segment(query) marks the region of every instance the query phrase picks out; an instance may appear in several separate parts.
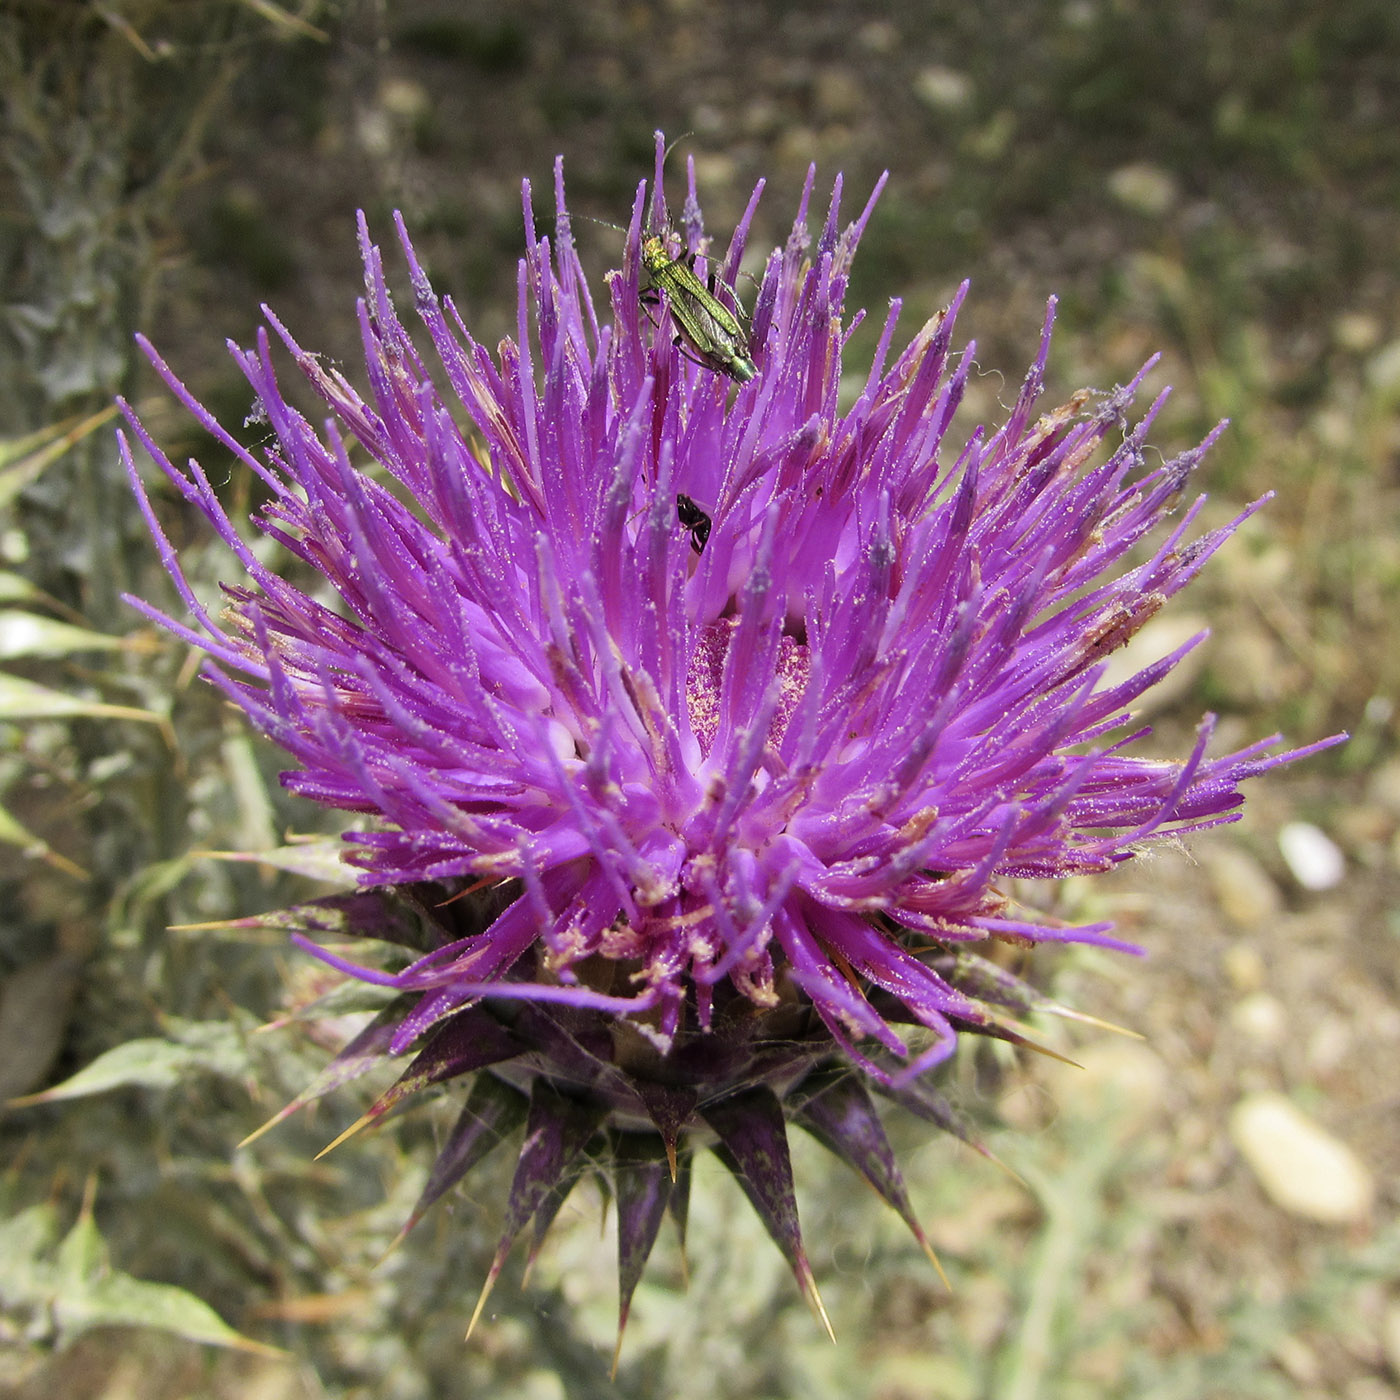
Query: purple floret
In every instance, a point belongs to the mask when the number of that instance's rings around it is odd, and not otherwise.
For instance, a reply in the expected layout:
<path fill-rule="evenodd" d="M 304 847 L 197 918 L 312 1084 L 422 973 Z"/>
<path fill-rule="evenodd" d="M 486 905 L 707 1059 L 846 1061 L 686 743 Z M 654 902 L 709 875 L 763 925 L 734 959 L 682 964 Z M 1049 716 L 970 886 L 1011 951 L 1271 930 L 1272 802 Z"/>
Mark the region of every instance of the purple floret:
<path fill-rule="evenodd" d="M 330 413 L 318 431 L 282 394 L 265 329 L 251 352 L 231 347 L 276 441 L 262 459 L 237 444 L 142 341 L 168 388 L 268 489 L 254 523 L 322 579 L 314 597 L 280 576 L 243 542 L 198 464 L 176 468 L 127 409 L 131 431 L 184 498 L 207 516 L 247 573 L 218 619 L 201 608 L 160 528 L 123 437 L 132 482 L 195 628 L 134 605 L 210 655 L 209 678 L 297 763 L 285 786 L 324 805 L 374 816 L 348 855 L 370 886 L 509 884 L 514 895 L 491 925 L 390 974 L 327 961 L 420 997 L 389 1042 L 395 1054 L 483 994 L 626 1015 L 663 1052 L 691 1014 L 703 1033 L 722 983 L 760 1009 L 805 997 L 839 1045 L 877 1081 L 897 1087 L 951 1053 L 958 1029 L 993 1025 L 987 1004 L 951 983 L 927 951 L 964 943 L 1074 941 L 1122 947 L 1105 925 L 1061 927 L 1008 907 L 1004 880 L 1106 871 L 1152 841 L 1234 820 L 1244 779 L 1313 750 L 1269 754 L 1273 741 L 1211 758 L 1209 717 L 1183 763 L 1140 755 L 1130 707 L 1198 642 L 1111 686 L 1104 662 L 1193 577 L 1239 523 L 1194 536 L 1200 497 L 1171 519 L 1208 444 L 1149 466 L 1144 438 L 1162 399 L 1128 425 L 1139 384 L 1039 411 L 1054 303 L 1034 362 L 1003 425 L 952 435 L 974 354 L 952 342 L 965 287 L 895 355 L 896 300 L 863 388 L 842 407 L 847 271 L 876 199 L 843 229 L 839 178 L 816 242 L 807 233 L 810 173 L 791 236 L 764 264 L 747 336 L 759 374 L 742 385 L 696 360 L 640 294 L 640 238 L 662 222 L 660 154 L 650 207 L 639 189 L 621 271 L 608 274 L 608 319 L 600 321 L 572 240 L 557 166 L 555 239 L 537 239 L 527 183 L 516 337 L 491 355 L 431 287 L 400 220 L 397 230 L 431 353 L 415 346 L 391 302 L 380 253 L 361 218 L 366 397 L 266 318 Z M 741 301 L 738 273 L 759 190 L 713 273 Z M 682 494 L 712 522 L 700 553 L 676 512 Z M 684 238 L 707 269 L 692 168 Z"/>

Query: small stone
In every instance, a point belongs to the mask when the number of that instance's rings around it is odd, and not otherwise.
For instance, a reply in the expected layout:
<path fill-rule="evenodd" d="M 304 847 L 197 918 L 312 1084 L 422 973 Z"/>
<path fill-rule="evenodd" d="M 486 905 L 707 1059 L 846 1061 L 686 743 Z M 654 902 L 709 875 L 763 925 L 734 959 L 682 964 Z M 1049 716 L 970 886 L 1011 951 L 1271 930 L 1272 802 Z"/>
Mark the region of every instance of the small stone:
<path fill-rule="evenodd" d="M 1279 831 L 1278 843 L 1285 862 L 1296 880 L 1306 889 L 1316 891 L 1331 889 L 1340 884 L 1346 872 L 1344 855 L 1328 835 L 1316 826 L 1306 822 L 1290 822 Z"/>
<path fill-rule="evenodd" d="M 970 106 L 975 90 L 973 80 L 967 75 L 957 70 L 938 65 L 923 68 L 914 79 L 914 93 L 925 104 L 936 111 L 949 112 L 959 112 Z"/>
<path fill-rule="evenodd" d="M 1313 416 L 1310 426 L 1320 448 L 1332 452 L 1340 452 L 1347 449 L 1355 437 L 1354 409 L 1334 403 L 1320 408 Z"/>
<path fill-rule="evenodd" d="M 1266 968 L 1262 955 L 1254 946 L 1246 944 L 1234 944 L 1227 950 L 1223 959 L 1223 966 L 1233 988 L 1242 995 L 1260 990 L 1265 982 Z"/>
<path fill-rule="evenodd" d="M 1287 1025 L 1287 1017 L 1284 1007 L 1276 998 L 1262 991 L 1242 999 L 1231 1011 L 1231 1024 L 1261 1046 L 1274 1046 L 1280 1043 Z"/>
<path fill-rule="evenodd" d="M 383 108 L 363 111 L 358 117 L 356 132 L 361 149 L 372 158 L 385 159 L 395 151 L 395 131 L 388 114 Z"/>
<path fill-rule="evenodd" d="M 875 54 L 886 54 L 894 51 L 900 42 L 900 34 L 895 25 L 887 20 L 875 20 L 867 23 L 858 30 L 856 36 L 858 44 L 867 52 Z"/>
<path fill-rule="evenodd" d="M 433 103 L 431 95 L 425 86 L 415 80 L 404 78 L 391 78 L 383 83 L 379 90 L 379 100 L 384 109 L 398 119 L 411 123 L 421 120 L 431 114 Z"/>
<path fill-rule="evenodd" d="M 1351 1224 L 1367 1218 L 1372 1208 L 1376 1189 L 1371 1173 L 1349 1148 L 1296 1107 L 1282 1094 L 1268 1092 L 1250 1095 L 1238 1103 L 1230 1116 L 1230 1136 L 1270 1199 L 1287 1213 L 1328 1224 Z"/>
<path fill-rule="evenodd" d="M 844 68 L 827 68 L 818 73 L 814 86 L 813 96 L 816 109 L 826 120 L 846 120 L 859 116 L 867 107 L 867 98 L 864 89 Z"/>
<path fill-rule="evenodd" d="M 806 170 L 820 144 L 817 132 L 811 127 L 801 123 L 790 123 L 782 126 L 776 136 L 774 147 L 775 156 L 780 167 L 793 172 Z"/>
<path fill-rule="evenodd" d="M 736 165 L 732 158 L 725 154 L 717 152 L 702 152 L 695 155 L 695 163 L 697 183 L 706 190 L 725 190 L 732 187 L 736 178 Z"/>
<path fill-rule="evenodd" d="M 1201 851 L 1202 861 L 1208 872 L 1220 910 L 1232 924 L 1241 928 L 1256 927 L 1275 917 L 1282 907 L 1282 898 L 1272 879 L 1255 858 L 1240 847 L 1219 844 Z"/>
<path fill-rule="evenodd" d="M 1144 161 L 1123 166 L 1112 172 L 1108 179 L 1109 193 L 1122 205 L 1135 213 L 1154 218 L 1162 217 L 1177 203 L 1179 191 L 1174 176 L 1159 166 Z"/>
<path fill-rule="evenodd" d="M 1375 316 L 1362 312 L 1346 312 L 1337 316 L 1332 323 L 1333 340 L 1338 347 L 1348 352 L 1362 354 L 1371 350 L 1379 343 L 1382 333 L 1382 326 Z"/>
<path fill-rule="evenodd" d="M 1322 1079 L 1341 1069 L 1357 1052 L 1356 1023 L 1350 1015 L 1322 1014 L 1314 1023 L 1305 1043 L 1306 1073 L 1311 1078 Z"/>

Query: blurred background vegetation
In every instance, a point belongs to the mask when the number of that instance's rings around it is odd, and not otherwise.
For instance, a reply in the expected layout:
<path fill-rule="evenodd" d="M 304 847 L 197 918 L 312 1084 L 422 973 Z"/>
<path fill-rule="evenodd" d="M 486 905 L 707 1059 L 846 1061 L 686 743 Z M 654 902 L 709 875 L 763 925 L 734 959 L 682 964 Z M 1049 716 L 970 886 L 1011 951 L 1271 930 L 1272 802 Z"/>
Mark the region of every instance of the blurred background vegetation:
<path fill-rule="evenodd" d="M 68 1087 L 0 1112 L 0 1397 L 23 1398 L 606 1396 L 1165 1400 L 1400 1395 L 1400 1231 L 1396 1228 L 1400 772 L 1395 743 L 1400 631 L 1400 11 L 1391 0 L 926 4 L 420 0 L 0 0 L 0 1078 L 0 1100 Z M 1152 635 L 1163 651 L 1208 620 L 1213 640 L 1152 716 L 1170 752 L 1211 707 L 1229 745 L 1282 728 L 1295 743 L 1350 729 L 1349 746 L 1258 782 L 1244 823 L 1087 887 L 1024 895 L 1116 918 L 1150 950 L 1143 962 L 1072 952 L 1036 964 L 1056 994 L 1147 1039 L 1059 1038 L 1088 1072 L 971 1055 L 952 1068 L 951 1090 L 1019 1177 L 896 1120 L 915 1200 L 952 1278 L 950 1294 L 879 1206 L 805 1142 L 794 1145 L 806 1234 L 840 1344 L 823 1339 L 754 1219 L 717 1166 L 697 1181 L 687 1272 L 675 1244 L 659 1250 L 638 1297 L 616 1384 L 607 1382 L 615 1303 L 604 1202 L 573 1197 L 529 1284 L 508 1273 L 473 1344 L 460 1339 L 498 1231 L 504 1161 L 375 1268 L 415 1198 L 450 1102 L 312 1161 L 367 1100 L 352 1090 L 242 1150 L 234 1145 L 307 1082 L 329 1053 L 317 1029 L 258 1027 L 315 995 L 318 972 L 274 930 L 172 931 L 277 907 L 311 890 L 304 876 L 199 853 L 264 851 L 325 821 L 280 793 L 277 757 L 197 683 L 185 650 L 139 623 L 119 594 L 171 599 L 118 467 L 107 406 L 118 391 L 136 400 L 173 457 L 195 452 L 237 507 L 250 490 L 137 364 L 130 333 L 143 328 L 198 395 L 235 428 L 251 406 L 221 338 L 249 341 L 265 299 L 303 342 L 354 368 L 357 206 L 382 239 L 400 207 L 440 290 L 451 291 L 485 344 L 513 331 L 522 176 L 547 209 L 553 157 L 563 152 L 573 210 L 622 223 L 659 125 L 695 156 L 709 228 L 730 226 L 759 175 L 769 179 L 753 247 L 785 237 L 808 163 L 844 176 L 852 214 L 883 168 L 893 173 L 856 265 L 853 307 L 904 297 L 909 331 L 972 277 L 962 329 L 979 340 L 975 414 L 995 415 L 1032 355 L 1047 294 L 1062 298 L 1050 393 L 1121 382 L 1160 349 L 1149 387 L 1177 387 L 1152 437 L 1169 454 L 1232 418 L 1204 471 L 1214 522 L 1268 490 L 1275 498 Z M 1248 1165 L 1239 1103 L 1280 1090 L 1335 1149 L 1358 1194 L 1328 1222 L 1279 1203 Z M 169 512 L 192 577 L 207 589 L 229 565 L 198 525 Z M 619 258 L 615 231 L 575 225 L 596 275 Z M 1302 823 L 1322 840 L 1322 873 L 1278 836 Z"/>

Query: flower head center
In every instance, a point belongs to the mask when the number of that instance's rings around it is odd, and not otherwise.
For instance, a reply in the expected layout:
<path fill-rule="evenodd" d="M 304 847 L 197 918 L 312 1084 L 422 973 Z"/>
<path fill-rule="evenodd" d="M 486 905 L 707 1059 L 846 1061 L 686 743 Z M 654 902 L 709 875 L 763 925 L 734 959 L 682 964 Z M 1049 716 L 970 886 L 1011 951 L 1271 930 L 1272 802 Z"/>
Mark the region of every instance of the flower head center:
<path fill-rule="evenodd" d="M 718 732 L 731 650 L 739 625 L 738 617 L 725 617 L 702 627 L 692 654 L 686 682 L 686 699 L 691 729 L 700 747 L 702 757 L 708 757 Z M 773 680 L 777 687 L 776 702 L 768 729 L 767 742 L 776 751 L 781 745 L 792 717 L 805 692 L 812 668 L 808 647 L 786 632 L 779 639 Z"/>

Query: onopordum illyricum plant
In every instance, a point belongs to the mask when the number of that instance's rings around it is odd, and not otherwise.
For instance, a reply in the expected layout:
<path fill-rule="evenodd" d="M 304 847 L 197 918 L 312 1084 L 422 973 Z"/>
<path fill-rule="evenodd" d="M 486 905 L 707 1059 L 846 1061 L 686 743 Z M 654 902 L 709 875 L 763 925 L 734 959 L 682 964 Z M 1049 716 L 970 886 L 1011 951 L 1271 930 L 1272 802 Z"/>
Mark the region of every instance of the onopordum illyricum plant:
<path fill-rule="evenodd" d="M 1141 755 L 1131 707 L 1193 644 L 1112 685 L 1104 663 L 1203 567 L 1236 526 L 1198 534 L 1188 486 L 1207 444 L 1154 466 L 1144 440 L 1158 403 L 1130 419 L 1138 384 L 1040 408 L 1050 328 L 1003 424 L 951 434 L 973 360 L 952 338 L 961 293 L 896 351 L 897 301 L 857 393 L 843 379 L 848 268 L 875 201 L 843 227 L 839 179 L 820 230 L 809 233 L 810 176 L 789 240 L 769 254 L 727 360 L 682 331 L 703 297 L 647 293 L 643 241 L 653 235 L 727 309 L 740 303 L 738 276 L 758 191 L 723 254 L 711 258 L 691 182 L 681 229 L 666 229 L 659 139 L 655 182 L 638 193 L 622 261 L 598 302 L 576 255 L 558 171 L 554 238 L 538 238 L 527 184 L 517 337 L 491 355 L 432 286 L 398 225 L 419 332 L 410 334 L 392 300 L 380 251 L 360 225 L 367 291 L 358 308 L 366 365 L 359 390 L 267 319 L 327 414 L 318 425 L 291 407 L 279 384 L 267 331 L 237 359 L 275 442 L 261 453 L 240 446 L 146 347 L 169 389 L 266 490 L 254 524 L 317 578 L 314 593 L 288 582 L 242 539 L 199 465 L 175 466 L 128 410 L 131 431 L 185 501 L 205 515 L 246 573 L 215 617 L 187 583 L 123 441 L 137 494 L 193 625 L 134 604 L 209 655 L 208 678 L 294 759 L 288 789 L 367 818 L 346 840 L 364 891 L 299 907 L 300 941 L 341 972 L 397 994 L 297 1102 L 315 1098 L 391 1057 L 412 1057 L 371 1118 L 423 1087 L 471 1076 L 460 1118 L 432 1167 L 416 1218 L 504 1140 L 522 1143 L 488 1291 L 520 1231 L 541 1235 L 581 1174 L 605 1174 L 617 1204 L 622 1318 L 666 1212 L 684 1224 L 692 1152 L 712 1148 L 735 1175 L 810 1299 L 816 1294 L 799 1232 L 786 1132 L 796 1122 L 850 1163 L 923 1238 L 875 1108 L 878 1094 L 953 1132 L 960 1125 L 929 1079 L 964 1034 L 1021 1041 L 1018 1018 L 1048 1002 L 1008 969 L 1005 951 L 1050 941 L 1121 947 L 1106 925 L 1067 926 L 1014 905 L 1007 880 L 1106 872 L 1156 841 L 1233 820 L 1244 780 L 1310 750 L 1270 754 L 1273 741 L 1213 756 L 1209 718 L 1179 762 Z M 332 930 L 402 946 L 396 962 L 351 962 L 309 937 Z"/>

